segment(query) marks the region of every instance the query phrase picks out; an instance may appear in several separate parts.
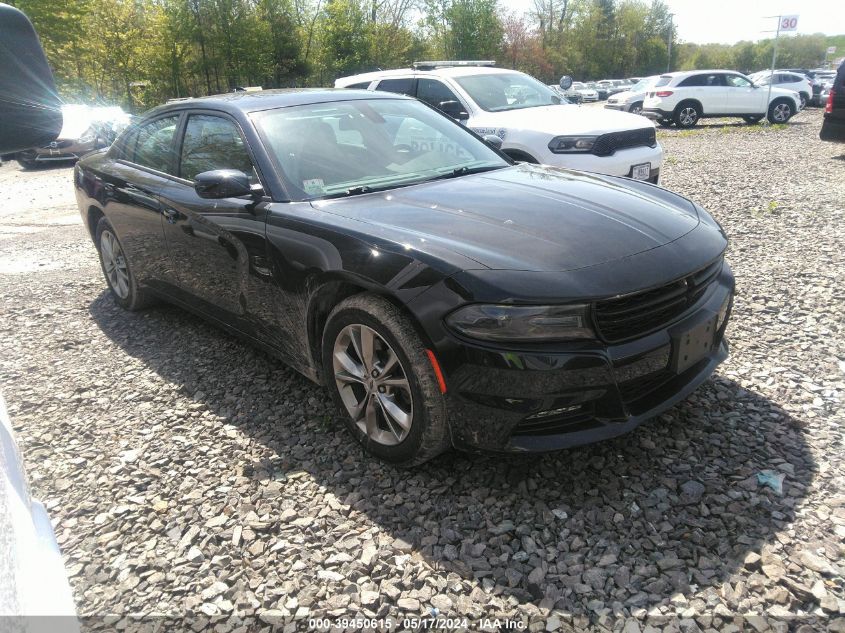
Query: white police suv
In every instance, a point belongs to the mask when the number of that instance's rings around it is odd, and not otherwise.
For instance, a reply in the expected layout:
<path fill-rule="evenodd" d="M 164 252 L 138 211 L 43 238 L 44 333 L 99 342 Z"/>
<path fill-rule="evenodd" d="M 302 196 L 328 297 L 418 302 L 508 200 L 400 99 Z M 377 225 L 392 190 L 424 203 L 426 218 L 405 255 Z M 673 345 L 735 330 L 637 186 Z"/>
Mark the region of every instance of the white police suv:
<path fill-rule="evenodd" d="M 461 61 L 416 62 L 412 68 L 373 72 L 336 79 L 335 87 L 395 92 L 415 97 L 439 109 L 481 135 L 495 135 L 502 140 L 501 150 L 515 160 L 544 164 L 658 182 L 664 152 L 656 139 L 654 125 L 643 117 L 622 112 L 609 111 L 561 103 L 561 97 L 543 83 L 524 73 L 494 67 L 494 62 Z M 571 79 L 564 77 L 562 87 L 571 86 Z"/>

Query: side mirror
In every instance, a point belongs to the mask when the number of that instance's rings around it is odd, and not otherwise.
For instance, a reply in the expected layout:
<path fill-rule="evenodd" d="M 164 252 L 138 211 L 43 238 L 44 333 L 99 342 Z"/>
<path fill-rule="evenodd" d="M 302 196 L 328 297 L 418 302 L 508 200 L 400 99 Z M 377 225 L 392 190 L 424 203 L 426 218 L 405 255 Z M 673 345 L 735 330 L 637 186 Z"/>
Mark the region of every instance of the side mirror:
<path fill-rule="evenodd" d="M 459 121 L 465 121 L 469 119 L 469 114 L 464 110 L 462 105 L 458 101 L 452 100 L 439 102 L 438 108 L 445 114 Z"/>
<path fill-rule="evenodd" d="M 503 143 L 503 140 L 499 136 L 491 134 L 486 134 L 482 136 L 485 143 L 491 147 L 496 150 L 500 150 Z"/>
<path fill-rule="evenodd" d="M 4 4 L 0 4 L 0 96 L 0 153 L 8 153 L 44 145 L 56 139 L 61 130 L 62 122 L 61 102 L 55 88 L 53 76 L 44 53 L 34 29 L 28 18 L 19 10 Z"/>
<path fill-rule="evenodd" d="M 247 195 L 256 195 L 262 192 L 259 187 L 252 187 L 249 178 L 243 171 L 232 169 L 220 169 L 200 173 L 195 176 L 194 187 L 197 194 L 203 199 L 216 199 L 236 197 Z"/>
<path fill-rule="evenodd" d="M 564 75 L 560 78 L 559 85 L 563 90 L 568 90 L 572 85 L 573 81 L 570 75 Z"/>

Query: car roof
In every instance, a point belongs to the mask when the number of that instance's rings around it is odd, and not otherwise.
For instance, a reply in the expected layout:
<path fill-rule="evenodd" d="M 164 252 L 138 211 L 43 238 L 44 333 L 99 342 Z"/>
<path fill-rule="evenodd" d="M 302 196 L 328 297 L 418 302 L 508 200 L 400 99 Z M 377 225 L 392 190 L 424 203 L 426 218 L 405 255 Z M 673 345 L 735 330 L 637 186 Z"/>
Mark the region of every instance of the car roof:
<path fill-rule="evenodd" d="M 391 93 L 380 93 L 363 90 L 312 88 L 301 88 L 297 89 L 279 89 L 248 92 L 236 92 L 186 99 L 159 106 L 150 111 L 147 115 L 179 111 L 188 109 L 207 108 L 217 110 L 231 114 L 246 113 L 291 106 L 365 99 L 410 99 L 402 95 Z"/>
<path fill-rule="evenodd" d="M 442 67 L 427 69 L 406 68 L 377 71 L 342 77 L 336 81 L 336 85 L 340 86 L 394 77 L 422 77 L 426 76 L 445 77 L 458 77 L 485 74 L 517 73 L 518 71 L 505 68 L 482 66 L 455 66 L 453 67 Z"/>

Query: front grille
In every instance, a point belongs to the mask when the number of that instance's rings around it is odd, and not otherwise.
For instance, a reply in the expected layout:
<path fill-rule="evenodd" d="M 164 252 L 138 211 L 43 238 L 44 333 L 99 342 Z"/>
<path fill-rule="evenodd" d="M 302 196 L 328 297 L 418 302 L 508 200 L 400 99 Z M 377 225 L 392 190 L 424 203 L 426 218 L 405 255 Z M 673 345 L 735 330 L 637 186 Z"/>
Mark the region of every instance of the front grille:
<path fill-rule="evenodd" d="M 593 312 L 599 333 L 607 342 L 616 342 L 645 334 L 670 323 L 698 301 L 718 275 L 722 268 L 722 258 L 704 268 L 686 277 L 658 288 L 611 299 L 598 301 L 593 304 Z"/>
<path fill-rule="evenodd" d="M 601 135 L 597 138 L 593 146 L 592 153 L 598 156 L 609 156 L 613 154 L 618 150 L 641 146 L 656 147 L 656 133 L 654 127 L 649 127 L 640 129 L 609 133 Z"/>

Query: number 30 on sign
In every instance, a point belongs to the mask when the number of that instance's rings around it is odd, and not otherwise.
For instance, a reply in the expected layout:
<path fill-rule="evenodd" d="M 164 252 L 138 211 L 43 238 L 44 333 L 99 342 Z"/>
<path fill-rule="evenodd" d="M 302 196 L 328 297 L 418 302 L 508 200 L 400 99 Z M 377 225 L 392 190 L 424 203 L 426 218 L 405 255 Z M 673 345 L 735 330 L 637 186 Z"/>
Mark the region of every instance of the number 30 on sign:
<path fill-rule="evenodd" d="M 779 29 L 781 32 L 786 31 L 796 31 L 799 17 L 798 15 L 785 15 L 780 17 L 780 22 Z"/>

